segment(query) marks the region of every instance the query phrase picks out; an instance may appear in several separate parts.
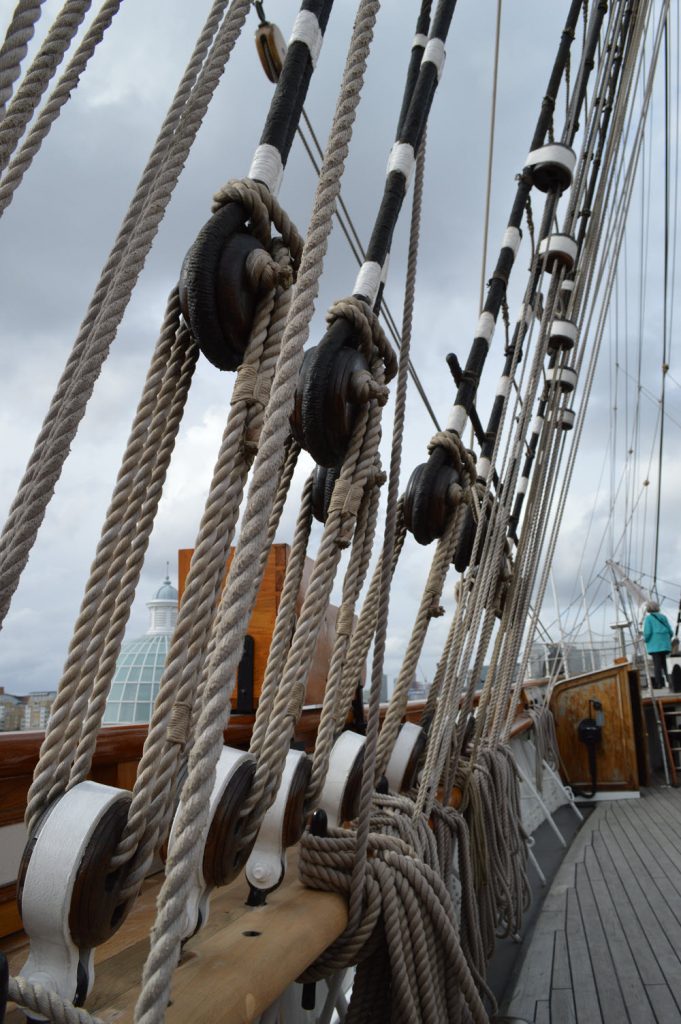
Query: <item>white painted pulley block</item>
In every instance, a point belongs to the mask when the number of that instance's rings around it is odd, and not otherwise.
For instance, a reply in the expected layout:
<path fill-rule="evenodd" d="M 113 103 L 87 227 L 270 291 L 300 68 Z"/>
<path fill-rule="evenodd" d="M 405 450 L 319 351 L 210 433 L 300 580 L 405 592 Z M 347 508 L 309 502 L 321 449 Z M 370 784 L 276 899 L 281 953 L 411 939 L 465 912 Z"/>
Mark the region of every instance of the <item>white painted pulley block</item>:
<path fill-rule="evenodd" d="M 561 143 L 552 143 L 543 146 L 529 153 L 525 165 L 529 169 L 534 187 L 545 193 L 551 190 L 557 190 L 561 193 L 571 186 L 576 162 L 576 153 L 568 146 Z"/>
<path fill-rule="evenodd" d="M 573 409 L 565 408 L 558 412 L 556 424 L 557 428 L 567 431 L 573 429 L 576 417 L 575 411 Z"/>
<path fill-rule="evenodd" d="M 385 773 L 390 789 L 398 793 L 411 787 L 418 760 L 425 746 L 426 734 L 421 727 L 413 723 L 405 722 L 401 727 L 391 754 Z"/>
<path fill-rule="evenodd" d="M 545 270 L 550 273 L 563 266 L 568 273 L 574 268 L 577 256 L 577 242 L 573 237 L 566 234 L 553 234 L 541 240 L 539 244 L 538 251 L 540 258 L 545 261 Z"/>
<path fill-rule="evenodd" d="M 216 769 L 216 776 L 210 798 L 208 831 L 202 859 L 194 868 L 183 910 L 182 933 L 183 941 L 196 933 L 208 921 L 210 894 L 216 885 L 225 884 L 238 873 L 229 871 L 233 860 L 225 847 L 232 836 L 228 835 L 230 825 L 235 830 L 240 806 L 250 787 L 255 769 L 255 760 L 252 754 L 225 746 L 222 750 Z M 171 828 L 168 844 L 168 862 L 172 859 L 180 838 L 177 813 Z M 226 858 L 229 862 L 226 867 L 222 866 Z"/>
<path fill-rule="evenodd" d="M 320 799 L 320 808 L 326 812 L 328 827 L 339 827 L 343 821 L 352 819 L 355 813 L 354 798 L 359 792 L 363 763 L 365 736 L 346 730 L 337 738 L 331 751 L 326 778 Z"/>
<path fill-rule="evenodd" d="M 102 934 L 101 941 L 114 932 L 125 916 L 126 905 L 117 906 L 107 901 L 104 884 L 107 858 L 102 858 L 101 833 L 109 858 L 117 845 L 132 797 L 129 792 L 86 780 L 69 790 L 48 811 L 40 823 L 24 854 L 20 884 L 20 900 L 23 923 L 30 940 L 29 956 L 20 973 L 31 983 L 41 985 L 77 1005 L 83 1003 L 94 982 L 94 947 L 99 930 Z M 73 901 L 77 883 L 80 899 Z M 96 891 L 101 880 L 101 895 Z"/>
<path fill-rule="evenodd" d="M 303 830 L 303 803 L 311 766 L 309 759 L 304 751 L 290 750 L 287 755 L 281 782 L 274 802 L 264 816 L 255 844 L 247 861 L 245 871 L 246 877 L 252 889 L 267 893 L 278 887 L 283 880 L 286 868 L 286 848 L 296 842 Z M 299 827 L 295 822 L 299 818 Z"/>
<path fill-rule="evenodd" d="M 576 385 L 578 377 L 575 368 L 564 366 L 555 366 L 547 370 L 547 378 L 550 383 L 558 385 L 560 389 L 563 393 L 569 393 L 573 391 Z"/>
<path fill-rule="evenodd" d="M 551 326 L 548 344 L 549 351 L 566 351 L 572 349 L 576 343 L 578 336 L 578 329 L 576 324 L 572 321 L 565 319 L 554 320 Z"/>

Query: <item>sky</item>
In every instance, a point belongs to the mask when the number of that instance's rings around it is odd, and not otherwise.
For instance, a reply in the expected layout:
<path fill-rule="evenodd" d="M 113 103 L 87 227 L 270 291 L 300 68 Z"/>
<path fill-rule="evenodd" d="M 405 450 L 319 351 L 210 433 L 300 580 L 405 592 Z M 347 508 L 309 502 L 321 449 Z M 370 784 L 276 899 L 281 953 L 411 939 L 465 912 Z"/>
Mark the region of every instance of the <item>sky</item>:
<path fill-rule="evenodd" d="M 3 358 L 0 410 L 0 518 L 4 520 L 85 309 L 209 5 L 168 0 L 127 0 L 0 223 L 0 342 Z M 273 90 L 258 62 L 252 37 L 258 20 L 252 11 L 211 105 L 81 425 L 0 637 L 0 686 L 17 693 L 56 687 L 167 295 L 176 281 L 184 254 L 209 213 L 212 195 L 225 180 L 246 175 Z M 594 604 L 593 631 L 606 635 L 614 614 L 608 604 L 597 607 L 608 588 L 599 578 L 610 548 L 635 504 L 635 514 L 616 553 L 638 572 L 652 573 L 657 472 L 657 437 L 662 333 L 663 93 L 656 87 L 642 176 L 636 190 L 604 350 L 555 561 L 556 589 L 564 627 L 578 622 L 580 575 Z M 440 421 L 444 423 L 455 392 L 443 357 L 453 350 L 465 361 L 478 314 L 496 0 L 459 0 L 447 45 L 447 60 L 430 119 L 412 358 Z M 515 193 L 515 175 L 524 163 L 568 4 L 562 0 L 503 0 L 496 137 L 486 275 L 490 273 Z M 145 632 L 148 601 L 167 572 L 176 580 L 177 549 L 193 545 L 229 404 L 233 379 L 201 359 L 195 375 L 126 636 Z M 381 11 L 342 189 L 362 241 L 367 242 L 382 191 L 386 160 L 393 140 L 417 5 L 386 3 Z M 681 542 L 675 527 L 681 495 L 681 401 L 675 332 L 672 322 L 666 410 L 659 564 L 664 606 L 673 617 L 679 595 Z M 356 4 L 337 0 L 305 107 L 321 141 L 327 137 Z M 395 578 L 386 659 L 389 680 L 397 674 L 432 554 L 409 539 Z M 322 338 L 325 311 L 335 299 L 351 293 L 357 268 L 343 235 L 333 230 L 309 345 Z M 294 142 L 279 199 L 302 232 L 308 220 L 317 178 L 298 139 Z M 434 427 L 413 389 L 408 401 L 401 485 L 424 457 Z M 401 318 L 409 213 L 408 201 L 395 234 L 386 298 L 398 322 Z M 502 362 L 502 332 L 497 332 L 478 396 L 481 418 L 486 421 Z M 431 679 L 447 628 L 448 616 L 432 623 L 419 667 L 420 678 Z M 301 487 L 312 461 L 302 458 L 276 540 L 290 542 Z M 265 9 L 287 37 L 298 7 L 292 0 L 269 1 Z M 529 258 L 526 241 L 517 260 L 509 304 L 514 317 Z M 29 52 L 30 60 L 59 6 L 50 0 Z M 383 464 L 387 464 L 393 401 L 384 410 Z M 541 615 L 557 639 L 556 612 L 550 593 Z M 449 613 L 454 605 L 452 571 L 443 601 Z M 13 5 L 3 0 L 0 18 L 6 25 Z M 679 81 L 672 48 L 672 84 Z"/>

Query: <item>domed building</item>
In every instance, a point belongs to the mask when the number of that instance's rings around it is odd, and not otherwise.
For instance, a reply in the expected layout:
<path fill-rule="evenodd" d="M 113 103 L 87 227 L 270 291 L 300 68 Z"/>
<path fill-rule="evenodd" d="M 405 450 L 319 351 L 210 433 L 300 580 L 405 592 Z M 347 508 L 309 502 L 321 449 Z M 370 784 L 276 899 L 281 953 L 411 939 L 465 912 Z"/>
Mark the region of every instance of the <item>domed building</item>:
<path fill-rule="evenodd" d="M 167 575 L 155 596 L 147 605 L 150 611 L 150 626 L 143 637 L 123 642 L 117 663 L 103 721 L 107 724 L 147 723 L 150 719 L 152 706 L 158 692 L 159 684 L 170 647 L 170 641 L 177 618 L 178 602 L 178 592 Z"/>

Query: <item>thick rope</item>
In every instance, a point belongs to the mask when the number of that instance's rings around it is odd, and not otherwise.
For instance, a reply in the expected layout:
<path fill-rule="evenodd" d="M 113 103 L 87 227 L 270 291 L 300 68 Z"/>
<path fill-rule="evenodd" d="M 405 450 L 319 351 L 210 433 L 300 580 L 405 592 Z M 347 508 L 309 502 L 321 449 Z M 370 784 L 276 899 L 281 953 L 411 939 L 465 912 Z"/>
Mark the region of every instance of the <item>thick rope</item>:
<path fill-rule="evenodd" d="M 109 258 L 53 399 L 0 540 L 0 625 L 5 616 L 73 440 L 133 289 L 173 192 L 186 158 L 250 7 L 248 0 L 233 0 L 230 10 L 218 32 L 208 58 L 203 62 L 203 53 L 216 27 L 212 14 L 193 55 L 191 67 L 184 78 L 113 250 Z"/>
<path fill-rule="evenodd" d="M 372 500 L 372 493 L 381 479 L 375 470 L 380 438 L 380 405 L 374 399 L 360 410 L 338 479 L 335 484 L 320 545 L 289 651 L 263 745 L 248 803 L 250 814 L 249 826 L 243 830 L 242 841 L 246 844 L 252 839 L 279 786 L 293 730 L 302 712 L 308 674 L 317 638 L 329 600 L 342 549 L 347 546 L 354 533 L 356 542 L 350 558 L 343 595 L 350 620 L 368 564 L 368 549 L 373 541 L 378 500 Z M 318 765 L 327 765 L 335 737 L 336 698 L 338 694 L 345 641 L 342 633 L 334 646 L 335 661 L 330 667 L 316 744 Z M 388 344 L 376 316 L 362 302 L 346 300 L 329 311 L 331 322 L 351 309 L 351 314 L 364 337 L 364 347 L 375 346 L 371 365 L 373 379 L 382 387 L 384 374 L 383 360 L 377 353 L 386 350 Z M 314 779 L 315 790 L 324 781 L 319 772 Z"/>
<path fill-rule="evenodd" d="M 288 418 L 321 276 L 326 249 L 366 67 L 379 0 L 362 0 L 353 31 L 341 91 L 315 196 L 314 205 L 270 400 L 266 411 L 241 534 L 215 628 L 217 638 L 203 694 L 203 707 L 197 726 L 197 738 L 189 760 L 189 773 L 178 811 L 178 841 L 168 862 L 166 879 L 160 895 L 157 922 L 136 1011 L 136 1021 L 146 1024 L 162 1019 L 180 947 L 179 924 L 186 890 L 195 861 L 201 856 L 208 823 L 208 796 L 211 790 L 222 743 L 222 730 L 228 718 L 229 693 L 224 681 L 234 678 L 240 656 L 242 639 L 250 617 L 262 575 L 262 549 L 267 545 L 269 519 L 285 454 L 285 442 L 289 432 Z"/>
<path fill-rule="evenodd" d="M 57 993 L 38 984 L 32 984 L 21 976 L 10 977 L 9 984 L 8 998 L 20 1007 L 30 1012 L 37 1013 L 41 1017 L 56 1024 L 105 1024 L 100 1018 L 94 1017 L 86 1010 L 76 1007 L 68 1001 L 61 998 Z"/>
<path fill-rule="evenodd" d="M 383 670 L 389 611 L 393 558 L 396 543 L 401 462 L 412 328 L 424 177 L 426 139 L 425 132 L 417 155 L 412 206 L 403 316 L 395 406 L 383 548 L 381 555 L 381 572 L 374 642 L 372 672 L 372 686 L 380 686 Z M 384 730 L 387 724 L 386 740 L 382 746 L 383 734 L 377 743 L 377 773 L 383 772 L 388 759 L 384 757 L 386 750 L 391 749 L 399 730 L 396 715 L 401 719 L 404 694 L 398 678 L 384 724 Z M 390 709 L 399 704 L 397 711 Z"/>
<path fill-rule="evenodd" d="M 65 765 L 60 769 L 64 741 L 72 719 L 72 708 L 80 687 L 81 671 L 89 646 L 95 621 L 128 508 L 129 499 L 145 448 L 150 424 L 158 405 L 160 390 L 167 372 L 171 352 L 176 345 L 176 337 L 179 320 L 179 303 L 176 290 L 170 296 L 159 339 L 152 360 L 103 527 L 63 672 L 52 708 L 28 797 L 26 816 L 27 828 L 31 831 L 45 808 L 49 791 L 64 788 L 70 767 L 70 758 L 64 757 Z M 154 451 L 147 456 L 150 461 L 157 457 Z"/>
<path fill-rule="evenodd" d="M 254 405 L 260 406 L 256 388 L 239 388 L 235 385 L 231 407 L 197 539 L 181 607 L 137 776 L 125 833 L 113 862 L 116 867 L 131 856 L 148 830 L 153 829 L 154 837 L 145 836 L 145 845 L 152 846 L 158 834 L 158 822 L 151 813 L 152 805 L 165 805 L 177 770 L 178 758 L 190 738 L 188 726 L 198 689 L 198 676 L 205 657 L 216 602 L 228 554 L 234 535 L 240 506 L 253 452 L 245 444 L 248 432 L 257 421 L 248 422 Z M 279 293 L 273 288 L 259 304 L 250 341 L 242 366 L 266 374 L 280 347 L 280 307 L 289 308 L 290 286 Z M 276 328 L 269 338 L 269 328 L 273 321 Z M 180 728 L 179 716 L 187 723 Z"/>
<path fill-rule="evenodd" d="M 0 126 L 0 173 L 4 170 L 52 77 L 55 73 L 91 5 L 92 0 L 68 0 L 55 19 L 38 53 L 24 77 Z"/>
<path fill-rule="evenodd" d="M 28 47 L 28 43 L 34 34 L 35 25 L 41 14 L 41 7 L 45 0 L 20 0 L 15 10 L 0 51 L 0 116 L 4 116 L 4 111 L 12 93 L 14 83 L 20 75 L 21 63 L 26 55 Z"/>
<path fill-rule="evenodd" d="M 46 136 L 76 87 L 94 52 L 119 10 L 122 0 L 104 0 L 103 4 L 35 122 L 15 158 L 9 165 L 0 183 L 0 217 L 5 212 Z M 23 82 L 16 98 L 21 104 L 19 117 L 10 128 L 7 149 L 3 151 L 3 168 L 14 149 L 30 117 L 29 108 L 36 106 L 39 101 L 38 88 L 34 87 L 29 98 L 23 93 Z M 7 114 L 7 120 L 16 111 L 14 102 Z"/>
<path fill-rule="evenodd" d="M 461 947 L 452 893 L 440 876 L 436 841 L 424 821 L 415 825 L 411 808 L 398 801 L 392 805 L 378 798 L 377 809 L 373 815 L 367 848 L 369 853 L 363 891 L 364 914 L 356 934 L 344 933 L 306 973 L 305 978 L 315 979 L 356 961 L 375 960 L 364 969 L 382 977 L 381 991 L 390 991 L 391 1009 L 389 1020 L 431 1021 L 460 1020 L 462 998 L 473 1020 L 482 1024 L 488 1020 L 477 985 Z M 310 887 L 349 894 L 352 890 L 356 836 L 353 832 L 334 828 L 324 838 L 305 833 L 301 841 L 300 872 L 302 881 Z M 365 989 L 362 979 L 352 1000 L 348 1020 L 362 1020 L 362 996 Z M 375 958 L 381 958 L 386 944 L 390 960 L 377 972 Z M 379 918 L 383 926 L 377 937 L 375 930 Z M 366 945 L 373 932 L 373 941 Z"/>

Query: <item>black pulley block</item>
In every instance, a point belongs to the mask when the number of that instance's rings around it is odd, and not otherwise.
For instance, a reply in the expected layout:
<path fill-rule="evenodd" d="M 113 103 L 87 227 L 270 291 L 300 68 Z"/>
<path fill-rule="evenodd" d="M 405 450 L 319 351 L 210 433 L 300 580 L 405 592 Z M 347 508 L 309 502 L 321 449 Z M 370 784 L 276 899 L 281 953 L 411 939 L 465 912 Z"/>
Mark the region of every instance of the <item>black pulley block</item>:
<path fill-rule="evenodd" d="M 313 475 L 312 490 L 312 511 L 315 519 L 322 523 L 326 522 L 329 506 L 335 483 L 338 478 L 340 471 L 337 467 L 330 468 L 316 465 Z"/>
<path fill-rule="evenodd" d="M 476 523 L 470 506 L 466 503 L 461 513 L 464 517 L 464 521 L 457 540 L 456 550 L 454 552 L 452 560 L 457 572 L 462 572 L 470 565 L 476 531 Z"/>
<path fill-rule="evenodd" d="M 412 472 L 406 489 L 404 503 L 404 516 L 406 525 L 418 543 L 426 545 L 443 536 L 452 511 L 451 489 L 453 485 L 461 483 L 459 473 L 452 467 L 446 451 L 440 446 L 436 446 L 433 450 L 427 462 L 420 465 Z"/>
<path fill-rule="evenodd" d="M 356 337 L 352 327 L 346 320 L 338 319 L 330 326 L 320 344 L 306 352 L 299 375 L 291 424 L 295 438 L 309 453 L 320 467 L 334 468 L 341 463 L 347 449 L 358 414 L 363 402 L 357 391 L 358 383 L 369 371 L 367 360 L 356 348 Z"/>
<path fill-rule="evenodd" d="M 246 261 L 251 252 L 264 247 L 246 228 L 249 215 L 241 204 L 232 202 L 219 209 L 201 229 L 184 259 L 180 275 L 179 292 L 183 315 L 200 350 L 213 365 L 222 370 L 234 370 L 240 365 L 249 340 L 259 294 L 246 273 Z"/>

